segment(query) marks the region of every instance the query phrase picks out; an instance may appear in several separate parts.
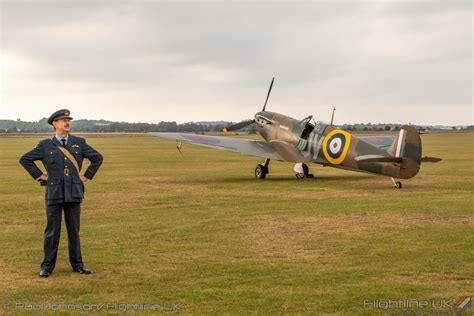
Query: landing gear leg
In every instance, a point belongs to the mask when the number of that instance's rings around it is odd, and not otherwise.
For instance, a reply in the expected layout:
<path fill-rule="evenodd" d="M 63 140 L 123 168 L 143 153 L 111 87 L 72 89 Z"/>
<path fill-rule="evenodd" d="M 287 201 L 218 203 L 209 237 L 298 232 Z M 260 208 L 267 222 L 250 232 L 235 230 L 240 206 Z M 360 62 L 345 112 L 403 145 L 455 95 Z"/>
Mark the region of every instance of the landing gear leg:
<path fill-rule="evenodd" d="M 302 163 L 297 163 L 294 168 L 295 176 L 300 179 L 307 178 L 314 178 L 314 175 L 309 173 L 309 168 L 306 164 Z"/>
<path fill-rule="evenodd" d="M 400 189 L 402 188 L 402 183 L 399 181 L 394 181 L 396 180 L 392 177 L 391 179 L 393 183 L 395 188 Z"/>
<path fill-rule="evenodd" d="M 257 164 L 256 168 L 255 169 L 255 177 L 258 179 L 265 179 L 266 175 L 267 174 L 269 173 L 268 164 L 269 166 L 270 159 L 266 158 L 263 164 Z"/>

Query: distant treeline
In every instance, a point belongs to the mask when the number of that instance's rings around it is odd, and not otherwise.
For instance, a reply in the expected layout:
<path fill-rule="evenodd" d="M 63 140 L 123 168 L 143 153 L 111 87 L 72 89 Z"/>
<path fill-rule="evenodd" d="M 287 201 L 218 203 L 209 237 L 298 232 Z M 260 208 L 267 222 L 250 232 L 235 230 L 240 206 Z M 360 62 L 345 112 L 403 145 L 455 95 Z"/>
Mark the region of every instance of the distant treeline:
<path fill-rule="evenodd" d="M 197 133 L 212 132 L 220 132 L 226 127 L 234 122 L 219 121 L 201 122 L 193 122 L 178 124 L 175 122 L 142 123 L 115 122 L 103 120 L 86 120 L 82 119 L 73 121 L 73 130 L 77 132 L 138 132 L 193 132 Z M 52 128 L 47 122 L 47 118 L 44 118 L 37 122 L 26 122 L 19 119 L 15 120 L 0 120 L 0 133 L 24 133 L 51 132 Z M 339 128 L 349 131 L 384 131 L 399 130 L 402 124 L 382 123 L 373 124 L 371 123 L 361 123 L 359 124 L 350 124 L 338 125 Z M 474 130 L 474 125 L 467 126 L 418 126 L 419 129 L 426 130 Z M 256 129 L 255 125 L 251 125 L 246 128 L 239 130 L 243 132 L 255 133 Z"/>
<path fill-rule="evenodd" d="M 400 124 L 395 124 L 389 123 L 391 124 L 380 123 L 376 124 L 370 123 L 363 123 L 359 124 L 349 124 L 337 125 L 340 129 L 348 131 L 397 131 L 404 125 Z M 474 130 L 474 125 L 464 126 L 446 126 L 442 125 L 430 126 L 423 125 L 419 126 L 417 125 L 413 125 L 419 130 L 431 131 L 438 130 Z"/>
<path fill-rule="evenodd" d="M 221 132 L 224 128 L 233 123 L 229 122 L 194 122 L 179 124 L 173 121 L 172 122 L 146 123 L 115 122 L 103 120 L 81 120 L 72 120 L 72 127 L 75 132 L 124 132 L 199 132 Z M 37 122 L 27 122 L 19 120 L 0 120 L 0 133 L 19 133 L 52 132 L 52 127 L 47 122 L 46 117 Z M 248 132 L 255 132 L 255 126 L 241 130 Z"/>

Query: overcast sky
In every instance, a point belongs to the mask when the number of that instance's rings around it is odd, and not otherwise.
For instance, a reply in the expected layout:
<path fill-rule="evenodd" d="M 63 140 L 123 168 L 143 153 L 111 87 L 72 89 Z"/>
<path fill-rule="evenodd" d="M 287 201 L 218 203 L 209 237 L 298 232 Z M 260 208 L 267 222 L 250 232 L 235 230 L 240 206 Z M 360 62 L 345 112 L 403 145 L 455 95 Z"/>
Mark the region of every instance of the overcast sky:
<path fill-rule="evenodd" d="M 320 120 L 330 120 L 332 106 L 337 107 L 335 124 L 362 122 L 387 122 L 426 124 L 473 124 L 473 67 L 473 1 L 319 1 L 299 3 L 289 2 L 205 2 L 171 3 L 152 1 L 31 1 L 1 1 L 1 80 L 0 119 L 17 119 L 36 121 L 61 108 L 69 108 L 74 118 L 102 119 L 135 122 L 222 120 L 237 121 L 251 117 L 262 108 L 272 76 L 277 76 L 267 108 L 299 119 L 311 114 Z"/>

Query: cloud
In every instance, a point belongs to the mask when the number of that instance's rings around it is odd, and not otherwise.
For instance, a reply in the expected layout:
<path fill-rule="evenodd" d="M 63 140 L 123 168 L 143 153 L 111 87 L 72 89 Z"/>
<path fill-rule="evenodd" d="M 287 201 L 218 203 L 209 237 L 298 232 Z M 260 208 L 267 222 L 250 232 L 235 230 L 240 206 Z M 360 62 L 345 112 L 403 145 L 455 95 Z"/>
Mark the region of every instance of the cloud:
<path fill-rule="evenodd" d="M 299 117 L 314 114 L 322 119 L 328 119 L 332 105 L 338 107 L 337 122 L 384 121 L 457 124 L 472 123 L 472 2 L 409 2 L 389 1 L 375 2 L 255 3 L 246 2 L 218 3 L 177 3 L 134 1 L 119 3 L 107 1 L 63 2 L 1 2 L 1 53 L 3 62 L 0 118 L 38 119 L 63 106 L 68 106 L 77 117 L 156 122 L 163 120 L 238 120 L 250 117 L 261 108 L 272 75 L 278 76 L 267 109 Z"/>

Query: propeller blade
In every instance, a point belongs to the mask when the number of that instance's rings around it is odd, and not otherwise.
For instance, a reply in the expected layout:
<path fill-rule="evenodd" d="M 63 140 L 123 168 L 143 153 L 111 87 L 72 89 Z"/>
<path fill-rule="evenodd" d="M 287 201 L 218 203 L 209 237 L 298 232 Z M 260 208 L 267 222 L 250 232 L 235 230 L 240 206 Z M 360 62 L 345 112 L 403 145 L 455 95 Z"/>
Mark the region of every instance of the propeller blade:
<path fill-rule="evenodd" d="M 249 125 L 256 122 L 255 121 L 254 119 L 251 120 L 246 120 L 229 126 L 225 128 L 224 127 L 224 132 L 232 131 L 240 129 Z"/>
<path fill-rule="evenodd" d="M 267 94 L 266 100 L 263 108 L 262 111 L 266 111 L 265 110 L 269 96 L 271 92 L 275 77 L 273 77 L 270 85 L 269 90 Z"/>

